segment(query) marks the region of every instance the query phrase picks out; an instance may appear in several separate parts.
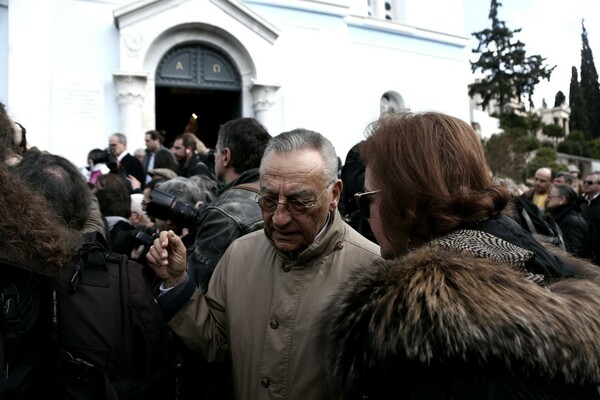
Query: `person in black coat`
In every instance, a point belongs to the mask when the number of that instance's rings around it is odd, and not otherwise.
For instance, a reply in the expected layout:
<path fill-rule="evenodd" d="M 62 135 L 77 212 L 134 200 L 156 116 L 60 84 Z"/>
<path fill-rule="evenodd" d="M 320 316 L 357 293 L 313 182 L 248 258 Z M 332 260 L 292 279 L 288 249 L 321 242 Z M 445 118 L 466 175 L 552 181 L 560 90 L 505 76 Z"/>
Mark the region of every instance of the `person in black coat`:
<path fill-rule="evenodd" d="M 596 173 L 588 174 L 584 182 L 584 195 L 582 199 L 582 214 L 588 224 L 587 249 L 587 255 L 595 264 L 600 266 L 600 174 Z"/>
<path fill-rule="evenodd" d="M 152 176 L 150 175 L 150 171 L 161 168 L 167 168 L 175 172 L 177 172 L 178 165 L 173 154 L 170 150 L 163 146 L 164 139 L 164 135 L 162 132 L 155 130 L 150 130 L 145 133 L 145 138 L 146 148 L 143 160 L 143 165 L 146 178 L 143 183 L 146 184 L 152 180 Z"/>
<path fill-rule="evenodd" d="M 346 222 L 365 237 L 375 243 L 377 242 L 370 228 L 368 221 L 359 211 L 355 201 L 354 194 L 363 191 L 365 166 L 359 156 L 359 147 L 362 142 L 357 143 L 359 144 L 354 145 L 348 153 L 344 164 L 341 171 L 341 178 L 344 184 L 343 188 L 342 199 L 339 204 L 339 208 Z"/>
<path fill-rule="evenodd" d="M 130 193 L 132 193 L 133 189 L 131 183 L 127 178 L 131 176 L 137 180 L 142 186 L 145 182 L 145 177 L 143 165 L 138 159 L 127 152 L 127 137 L 121 133 L 115 133 L 109 137 L 109 146 L 118 161 L 117 170 L 111 170 L 111 173 L 118 173 L 122 175 Z"/>
<path fill-rule="evenodd" d="M 178 163 L 177 175 L 184 177 L 190 177 L 196 175 L 203 175 L 214 178 L 208 166 L 202 161 L 200 156 L 197 151 L 197 144 L 195 136 L 190 133 L 185 133 L 176 137 L 173 146 L 173 153 Z"/>
<path fill-rule="evenodd" d="M 556 185 L 552 189 L 548 198 L 547 208 L 550 214 L 558 224 L 562 233 L 566 249 L 570 253 L 579 257 L 584 257 L 586 251 L 587 223 L 581 215 L 579 211 L 579 203 L 577 194 L 573 188 L 569 185 Z"/>

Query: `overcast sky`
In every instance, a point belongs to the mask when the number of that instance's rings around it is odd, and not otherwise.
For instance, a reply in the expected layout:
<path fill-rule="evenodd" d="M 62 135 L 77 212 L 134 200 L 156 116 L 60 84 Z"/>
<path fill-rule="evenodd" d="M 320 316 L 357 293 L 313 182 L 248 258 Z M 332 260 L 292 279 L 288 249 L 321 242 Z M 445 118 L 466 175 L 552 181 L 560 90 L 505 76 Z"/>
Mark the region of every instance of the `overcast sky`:
<path fill-rule="evenodd" d="M 579 74 L 581 55 L 581 19 L 584 18 L 589 41 L 597 70 L 600 70 L 600 0 L 499 0 L 502 4 L 498 12 L 498 18 L 505 21 L 509 29 L 523 28 L 516 38 L 525 43 L 525 49 L 528 55 L 538 54 L 546 58 L 546 63 L 557 66 L 553 72 L 550 82 L 546 81 L 536 86 L 534 97 L 535 107 L 541 107 L 543 97 L 551 108 L 556 92 L 562 90 L 568 100 L 572 65 L 576 67 Z M 491 27 L 491 22 L 488 18 L 491 0 L 464 0 L 465 16 L 465 23 L 467 34 Z M 472 42 L 471 48 L 477 47 L 477 41 L 471 36 Z M 474 53 L 470 60 L 476 59 Z"/>

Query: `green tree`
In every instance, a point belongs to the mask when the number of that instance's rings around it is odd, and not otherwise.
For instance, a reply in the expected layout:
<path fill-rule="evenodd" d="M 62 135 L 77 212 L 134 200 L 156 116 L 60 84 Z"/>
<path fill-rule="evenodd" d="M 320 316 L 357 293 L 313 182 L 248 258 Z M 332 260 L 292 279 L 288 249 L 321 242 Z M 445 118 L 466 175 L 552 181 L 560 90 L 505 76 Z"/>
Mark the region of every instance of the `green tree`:
<path fill-rule="evenodd" d="M 598 74 L 595 67 L 592 51 L 589 45 L 586 28 L 582 19 L 582 35 L 581 65 L 580 69 L 581 75 L 580 87 L 585 103 L 585 111 L 588 121 L 587 131 L 584 130 L 588 139 L 592 139 L 600 137 L 600 87 L 598 79 Z"/>
<path fill-rule="evenodd" d="M 577 140 L 567 139 L 558 144 L 557 149 L 558 152 L 573 155 L 579 156 L 583 156 L 583 144 Z"/>
<path fill-rule="evenodd" d="M 588 121 L 586 111 L 585 103 L 578 78 L 577 68 L 573 65 L 570 85 L 569 102 L 570 109 L 569 126 L 571 132 L 576 131 L 586 132 L 588 129 Z"/>
<path fill-rule="evenodd" d="M 585 141 L 585 135 L 582 131 L 576 130 L 571 130 L 568 137 L 569 140 L 577 141 L 583 144 Z"/>
<path fill-rule="evenodd" d="M 531 177 L 534 176 L 537 169 L 544 167 L 548 167 L 556 171 L 563 170 L 567 170 L 566 166 L 557 162 L 557 155 L 556 151 L 552 148 L 548 147 L 541 147 L 537 152 L 535 156 L 531 162 L 527 166 L 527 176 Z"/>
<path fill-rule="evenodd" d="M 545 123 L 542 129 L 543 133 L 548 137 L 553 139 L 554 141 L 554 145 L 556 145 L 559 139 L 565 137 L 565 133 L 563 128 L 558 125 L 554 124 L 551 124 L 547 125 Z"/>
<path fill-rule="evenodd" d="M 527 161 L 531 153 L 540 147 L 540 142 L 530 133 L 538 129 L 542 126 L 540 117 L 534 114 L 522 116 L 514 114 L 504 114 L 500 116 L 500 126 L 504 132 L 493 135 L 484 144 L 487 162 L 493 174 L 497 176 L 508 177 L 518 182 L 523 182 L 526 178 L 526 171 Z"/>
<path fill-rule="evenodd" d="M 505 113 L 505 107 L 510 101 L 516 99 L 520 104 L 524 96 L 528 98 L 529 106 L 533 106 L 532 96 L 536 85 L 543 79 L 549 79 L 555 66 L 551 68 L 544 64 L 545 59 L 539 55 L 527 56 L 524 43 L 514 39 L 514 34 L 519 33 L 522 29 L 510 30 L 504 21 L 498 19 L 498 9 L 502 4 L 496 0 L 491 0 L 489 19 L 493 22 L 491 27 L 472 34 L 479 40 L 477 48 L 472 51 L 479 54 L 479 59 L 471 64 L 472 72 L 481 71 L 484 76 L 482 80 L 469 86 L 469 94 L 472 98 L 478 93 L 482 98 L 481 106 L 485 109 L 492 99 L 497 100 L 500 106 L 501 113 Z"/>

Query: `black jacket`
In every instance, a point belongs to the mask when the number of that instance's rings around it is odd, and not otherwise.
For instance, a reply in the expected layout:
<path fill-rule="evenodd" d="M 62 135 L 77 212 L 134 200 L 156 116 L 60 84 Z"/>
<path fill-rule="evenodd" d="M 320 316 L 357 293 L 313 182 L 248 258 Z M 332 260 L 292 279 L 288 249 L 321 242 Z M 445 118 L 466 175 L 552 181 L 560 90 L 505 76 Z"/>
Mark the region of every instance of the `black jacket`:
<path fill-rule="evenodd" d="M 125 176 L 130 175 L 134 176 L 143 186 L 145 176 L 143 167 L 140 161 L 132 155 L 128 153 L 120 160 L 120 172 Z"/>
<path fill-rule="evenodd" d="M 191 278 L 196 281 L 196 285 L 206 292 L 210 278 L 215 267 L 228 246 L 236 239 L 255 230 L 262 229 L 264 225 L 260 208 L 254 200 L 258 192 L 235 187 L 242 184 L 255 183 L 258 189 L 259 174 L 258 169 L 252 169 L 241 174 L 239 178 L 227 186 L 215 200 L 204 205 L 200 211 L 194 252 L 188 259 L 188 272 Z"/>
<path fill-rule="evenodd" d="M 600 383 L 600 322 L 597 311 L 600 306 L 600 278 L 596 267 L 563 254 L 564 264 L 578 276 L 544 286 L 526 274 L 523 266 L 534 254 L 484 232 L 462 230 L 454 238 L 437 240 L 396 259 L 377 262 L 358 271 L 346 285 L 332 298 L 322 320 L 321 339 L 333 390 L 332 398 L 367 399 L 599 399 L 597 387 Z"/>
<path fill-rule="evenodd" d="M 179 176 L 188 177 L 188 178 L 195 175 L 204 175 L 209 177 L 214 178 L 210 170 L 206 164 L 202 162 L 200 156 L 196 153 L 194 153 L 187 163 L 179 163 L 178 174 Z"/>
<path fill-rule="evenodd" d="M 161 145 L 161 146 L 154 154 L 154 163 L 152 169 L 163 168 L 167 168 L 177 172 L 178 164 L 174 156 L 170 150 L 165 147 Z M 145 175 L 145 179 L 149 181 L 148 176 L 149 168 L 149 164 L 152 152 L 146 149 L 143 162 L 143 167 Z"/>
<path fill-rule="evenodd" d="M 567 251 L 576 256 L 581 257 L 586 257 L 587 224 L 579 212 L 574 209 L 572 205 L 562 205 L 550 211 L 552 216 L 559 226 L 561 230 Z"/>
<path fill-rule="evenodd" d="M 587 223 L 588 227 L 587 250 L 587 255 L 595 264 L 600 265 L 600 196 L 598 196 L 589 204 L 585 200 L 582 206 L 582 214 Z"/>

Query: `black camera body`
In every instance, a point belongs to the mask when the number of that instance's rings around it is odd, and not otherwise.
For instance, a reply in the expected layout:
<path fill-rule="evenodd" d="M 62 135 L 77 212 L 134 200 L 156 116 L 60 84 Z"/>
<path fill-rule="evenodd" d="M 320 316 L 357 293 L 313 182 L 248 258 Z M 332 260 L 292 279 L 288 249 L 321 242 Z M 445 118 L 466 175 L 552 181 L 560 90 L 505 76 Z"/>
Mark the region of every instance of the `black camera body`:
<path fill-rule="evenodd" d="M 103 153 L 99 154 L 91 154 L 90 156 L 93 164 L 105 163 L 107 167 L 111 170 L 117 169 L 117 158 L 110 147 L 105 149 L 104 149 Z"/>
<path fill-rule="evenodd" d="M 172 195 L 154 188 L 150 194 L 151 200 L 146 206 L 146 212 L 149 216 L 163 220 L 169 220 L 181 227 L 194 228 L 198 225 L 199 209 L 196 208 L 184 202 L 177 201 L 176 197 Z"/>
<path fill-rule="evenodd" d="M 144 245 L 145 249 L 149 249 L 153 244 L 156 235 L 150 233 L 145 229 L 137 229 L 131 231 L 130 234 L 131 239 L 138 245 Z"/>

